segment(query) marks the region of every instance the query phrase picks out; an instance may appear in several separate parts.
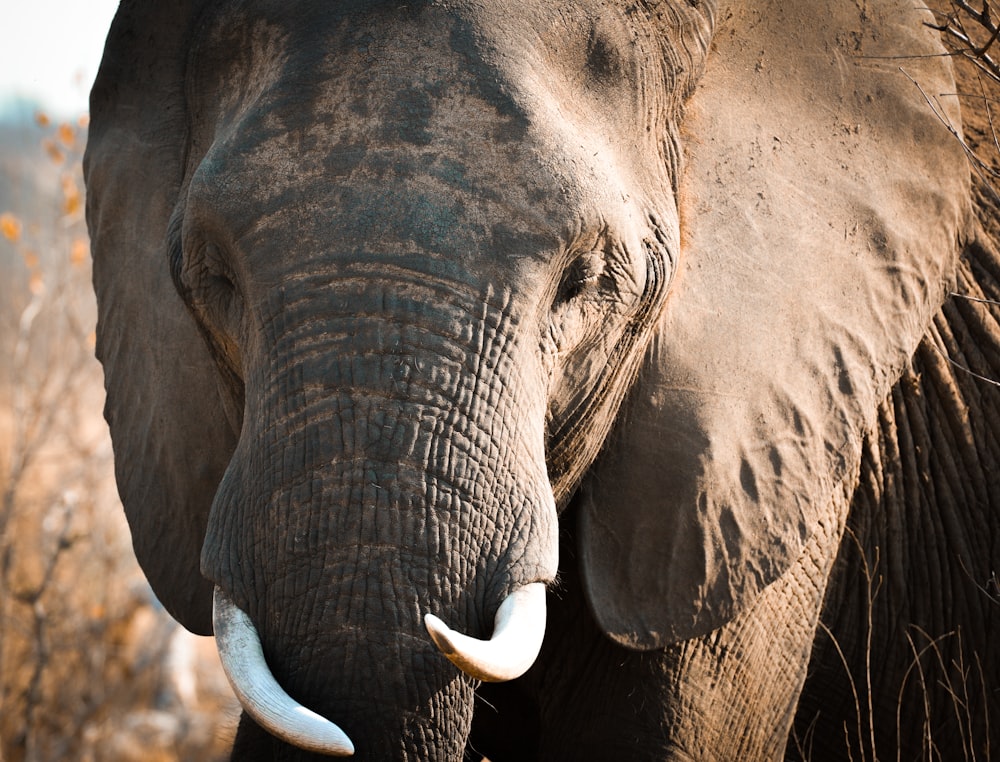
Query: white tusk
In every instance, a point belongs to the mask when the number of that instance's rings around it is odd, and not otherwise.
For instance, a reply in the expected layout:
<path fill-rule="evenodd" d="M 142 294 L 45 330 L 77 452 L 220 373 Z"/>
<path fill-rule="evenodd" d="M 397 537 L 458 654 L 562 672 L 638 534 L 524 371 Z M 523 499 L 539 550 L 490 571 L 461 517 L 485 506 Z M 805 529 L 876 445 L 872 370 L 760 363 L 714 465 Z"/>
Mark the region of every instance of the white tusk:
<path fill-rule="evenodd" d="M 525 673 L 537 658 L 544 637 L 546 614 L 544 583 L 531 583 L 515 591 L 504 600 L 496 613 L 494 632 L 490 640 L 481 640 L 453 631 L 432 613 L 425 616 L 425 625 L 434 643 L 450 661 L 470 676 L 486 682 L 500 682 L 514 679 Z"/>
<path fill-rule="evenodd" d="M 216 585 L 213 603 L 213 622 L 218 651 L 226 675 L 243 708 L 261 727 L 282 740 L 305 750 L 333 756 L 352 756 L 355 750 L 352 742 L 338 726 L 295 701 L 278 684 L 265 661 L 259 636 L 251 619 Z"/>

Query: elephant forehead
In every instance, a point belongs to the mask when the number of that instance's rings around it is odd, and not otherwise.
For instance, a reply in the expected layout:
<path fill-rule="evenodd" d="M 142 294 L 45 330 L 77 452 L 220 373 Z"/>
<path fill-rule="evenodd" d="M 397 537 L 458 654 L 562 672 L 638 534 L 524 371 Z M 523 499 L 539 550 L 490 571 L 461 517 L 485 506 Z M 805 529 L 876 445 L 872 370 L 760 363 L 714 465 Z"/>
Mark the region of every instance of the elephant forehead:
<path fill-rule="evenodd" d="M 233 11 L 219 11 L 194 46 L 188 86 L 194 125 L 188 175 L 198 169 L 226 179 L 235 205 L 245 207 L 248 200 L 267 204 L 291 192 L 320 204 L 339 184 L 374 188 L 372 195 L 385 210 L 386 196 L 401 193 L 438 199 L 435 217 L 446 223 L 458 199 L 477 226 L 489 225 L 488 219 L 521 218 L 532 228 L 561 230 L 594 209 L 606 214 L 611 200 L 637 194 L 634 172 L 621 157 L 635 157 L 635 141 L 621 123 L 597 117 L 593 94 L 610 75 L 629 80 L 633 70 L 610 52 L 611 43 L 600 44 L 598 52 L 575 57 L 553 54 L 553 44 L 526 32 L 536 23 L 551 30 L 551 21 L 521 10 L 516 23 L 477 18 L 461 9 L 424 6 L 409 10 L 376 3 L 359 8 L 348 2 L 307 19 L 287 8 L 270 17 L 261 10 L 249 24 L 236 24 Z M 593 37 L 592 23 L 580 21 L 581 33 Z M 601 76 L 579 72 L 595 68 L 595 55 L 600 61 Z M 645 114 L 649 110 L 629 108 L 620 113 Z"/>
<path fill-rule="evenodd" d="M 555 214 L 545 216 L 545 209 L 530 198 L 532 194 L 521 185 L 506 193 L 502 186 L 482 184 L 480 192 L 466 190 L 464 178 L 465 166 L 451 157 L 396 154 L 371 149 L 364 164 L 344 178 L 325 172 L 309 178 L 264 157 L 257 163 L 242 156 L 238 169 L 218 165 L 212 152 L 196 173 L 189 188 L 183 234 L 220 241 L 245 259 L 247 266 L 259 274 L 290 263 L 289 252 L 301 266 L 311 259 L 328 262 L 375 258 L 387 264 L 405 258 L 431 268 L 437 262 L 458 274 L 516 277 L 523 268 L 533 269 L 546 262 L 565 245 Z M 377 167 L 395 162 L 382 176 Z"/>

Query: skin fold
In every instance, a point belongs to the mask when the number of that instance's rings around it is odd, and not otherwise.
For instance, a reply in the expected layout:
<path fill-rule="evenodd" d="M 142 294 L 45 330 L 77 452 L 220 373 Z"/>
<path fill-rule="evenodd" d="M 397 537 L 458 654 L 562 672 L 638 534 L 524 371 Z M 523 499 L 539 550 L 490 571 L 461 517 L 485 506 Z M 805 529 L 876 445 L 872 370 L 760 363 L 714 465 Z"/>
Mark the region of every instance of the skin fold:
<path fill-rule="evenodd" d="M 213 590 L 251 622 L 271 676 L 293 701 L 338 724 L 362 760 L 731 760 L 871 753 L 981 752 L 998 742 L 997 660 L 984 646 L 995 628 L 1000 456 L 992 430 L 998 390 L 957 369 L 942 353 L 988 377 L 1000 370 L 995 306 L 948 295 L 1000 296 L 995 203 L 923 93 L 956 92 L 956 73 L 925 13 L 895 0 L 864 9 L 828 2 L 390 2 L 125 2 L 121 6 L 94 89 L 85 169 L 99 311 L 98 336 L 119 487 L 139 561 L 162 603 L 191 631 L 211 634 Z M 429 613 L 457 632 L 488 640 L 501 602 L 536 581 L 547 585 L 548 623 L 539 655 L 528 672 L 508 682 L 481 682 L 446 659 L 424 627 Z M 232 752 L 235 760 L 320 759 L 253 720 L 247 708 Z M 989 146 L 981 99 L 949 100 L 938 108 L 974 145 Z M 912 665 L 933 654 L 942 671 L 968 688 L 957 721 L 953 691 Z"/>

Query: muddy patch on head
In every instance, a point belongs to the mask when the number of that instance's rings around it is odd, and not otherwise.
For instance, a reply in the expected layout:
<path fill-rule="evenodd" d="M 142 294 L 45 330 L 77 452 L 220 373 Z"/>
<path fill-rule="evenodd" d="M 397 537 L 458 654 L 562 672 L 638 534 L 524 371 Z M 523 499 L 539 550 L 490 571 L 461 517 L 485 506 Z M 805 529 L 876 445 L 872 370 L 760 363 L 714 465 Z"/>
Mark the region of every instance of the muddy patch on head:
<path fill-rule="evenodd" d="M 379 137 L 390 142 L 397 141 L 419 146 L 429 146 L 433 139 L 431 124 L 434 113 L 434 100 L 440 97 L 442 88 L 438 85 L 430 84 L 422 88 L 410 87 L 400 90 L 392 101 L 389 117 L 383 122 Z"/>

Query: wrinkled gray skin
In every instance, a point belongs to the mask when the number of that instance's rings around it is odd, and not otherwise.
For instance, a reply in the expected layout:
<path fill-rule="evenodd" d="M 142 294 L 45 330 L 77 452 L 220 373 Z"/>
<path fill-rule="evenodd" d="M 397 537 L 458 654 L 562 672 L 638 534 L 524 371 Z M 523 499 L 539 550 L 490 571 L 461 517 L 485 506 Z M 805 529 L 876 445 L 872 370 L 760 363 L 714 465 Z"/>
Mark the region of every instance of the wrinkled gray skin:
<path fill-rule="evenodd" d="M 117 476 L 139 559 L 161 601 L 189 629 L 208 634 L 213 586 L 219 585 L 256 624 L 272 674 L 291 696 L 343 727 L 363 760 L 554 759 L 771 759 L 806 749 L 844 759 L 844 739 L 920 751 L 925 703 L 915 686 L 905 634 L 916 623 L 933 639 L 962 627 L 962 652 L 941 640 L 942 665 L 979 650 L 978 672 L 969 679 L 969 715 L 995 711 L 990 731 L 977 719 L 965 737 L 1000 749 L 996 650 L 982 648 L 998 616 L 987 583 L 998 562 L 998 447 L 978 411 L 997 407 L 997 391 L 955 371 L 929 341 L 970 353 L 997 335 L 988 305 L 944 301 L 956 282 L 996 297 L 998 262 L 962 152 L 894 58 L 914 55 L 906 71 L 927 93 L 954 92 L 951 64 L 920 12 L 891 0 L 863 10 L 810 0 L 729 6 L 712 2 L 254 2 L 123 3 L 94 90 L 86 172 L 99 310 L 98 353 L 105 367 Z M 481 687 L 436 651 L 422 624 L 426 612 L 475 637 L 487 637 L 503 597 L 533 581 L 549 583 L 549 625 L 541 656 L 522 679 Z M 858 722 L 834 636 L 865 705 L 866 601 L 858 597 L 859 547 L 875 565 L 878 660 L 871 683 L 876 731 Z M 244 718 L 233 759 L 306 759 Z M 928 676 L 936 741 L 948 756 L 960 749 L 953 708 Z M 996 344 L 977 349 L 981 370 L 1000 368 Z M 951 337 L 949 310 L 971 314 L 964 335 Z M 905 683 L 902 732 L 896 737 L 897 696 Z M 964 118 L 954 99 L 943 106 L 954 125 Z M 944 402 L 920 405 L 931 385 Z"/>

